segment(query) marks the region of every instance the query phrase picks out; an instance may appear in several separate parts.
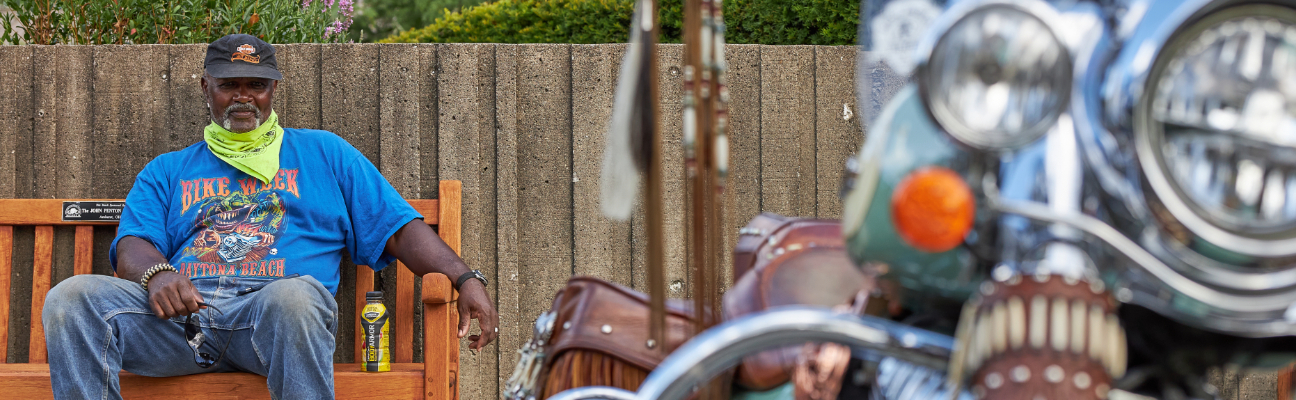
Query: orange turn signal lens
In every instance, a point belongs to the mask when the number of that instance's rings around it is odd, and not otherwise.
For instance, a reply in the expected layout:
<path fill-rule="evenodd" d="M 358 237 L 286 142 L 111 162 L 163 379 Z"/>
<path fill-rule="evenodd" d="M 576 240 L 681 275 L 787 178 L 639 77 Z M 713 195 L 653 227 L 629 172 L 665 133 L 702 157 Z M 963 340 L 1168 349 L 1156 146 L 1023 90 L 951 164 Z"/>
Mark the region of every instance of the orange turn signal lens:
<path fill-rule="evenodd" d="M 941 252 L 949 250 L 960 244 L 973 225 L 975 209 L 975 200 L 969 187 L 959 175 L 950 169 L 939 167 L 927 167 L 912 172 L 895 188 L 892 198 L 892 220 L 899 235 L 913 247 L 929 252 Z"/>

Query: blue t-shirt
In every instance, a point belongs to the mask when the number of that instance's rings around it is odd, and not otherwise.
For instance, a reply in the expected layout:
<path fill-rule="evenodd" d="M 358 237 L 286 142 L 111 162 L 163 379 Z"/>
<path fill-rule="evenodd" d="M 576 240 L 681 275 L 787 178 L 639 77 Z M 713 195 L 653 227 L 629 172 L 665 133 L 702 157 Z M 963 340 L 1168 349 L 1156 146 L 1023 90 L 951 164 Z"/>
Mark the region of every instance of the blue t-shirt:
<path fill-rule="evenodd" d="M 340 278 L 341 250 L 346 249 L 356 263 L 381 269 L 396 259 L 384 251 L 387 240 L 404 225 L 421 216 L 403 199 L 363 154 L 334 133 L 319 130 L 285 129 L 279 169 L 273 180 L 265 184 L 212 155 L 204 141 L 153 159 L 138 175 L 128 195 L 117 235 L 110 249 L 110 259 L 116 269 L 116 246 L 121 237 L 134 236 L 151 242 L 169 261 L 171 265 L 192 279 L 214 278 L 223 276 L 274 277 L 296 274 L 313 276 L 335 295 Z"/>

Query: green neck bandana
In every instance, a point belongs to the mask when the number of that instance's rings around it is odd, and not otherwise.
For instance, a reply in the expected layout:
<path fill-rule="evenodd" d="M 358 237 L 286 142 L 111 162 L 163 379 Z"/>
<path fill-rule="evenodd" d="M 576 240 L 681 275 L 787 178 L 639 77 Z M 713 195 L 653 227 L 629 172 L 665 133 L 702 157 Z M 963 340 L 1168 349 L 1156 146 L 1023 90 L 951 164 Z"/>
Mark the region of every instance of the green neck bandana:
<path fill-rule="evenodd" d="M 204 128 L 204 137 L 210 151 L 218 158 L 265 183 L 269 183 L 278 172 L 280 151 L 283 139 L 283 130 L 277 122 L 277 115 L 273 110 L 266 121 L 252 131 L 241 133 L 230 132 L 214 122 Z"/>

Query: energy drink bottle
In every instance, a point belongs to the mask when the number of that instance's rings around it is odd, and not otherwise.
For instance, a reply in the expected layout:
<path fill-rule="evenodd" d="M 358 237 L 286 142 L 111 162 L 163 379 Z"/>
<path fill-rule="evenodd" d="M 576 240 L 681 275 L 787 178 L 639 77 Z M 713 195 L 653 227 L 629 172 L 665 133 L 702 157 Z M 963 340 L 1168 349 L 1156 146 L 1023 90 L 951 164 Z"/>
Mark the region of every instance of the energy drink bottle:
<path fill-rule="evenodd" d="M 365 339 L 363 353 L 364 362 L 361 369 L 366 372 L 377 372 L 390 371 L 390 361 L 391 357 L 389 347 L 389 315 L 382 301 L 383 295 L 381 291 L 371 291 L 366 294 L 366 303 L 361 316 L 361 323 Z"/>

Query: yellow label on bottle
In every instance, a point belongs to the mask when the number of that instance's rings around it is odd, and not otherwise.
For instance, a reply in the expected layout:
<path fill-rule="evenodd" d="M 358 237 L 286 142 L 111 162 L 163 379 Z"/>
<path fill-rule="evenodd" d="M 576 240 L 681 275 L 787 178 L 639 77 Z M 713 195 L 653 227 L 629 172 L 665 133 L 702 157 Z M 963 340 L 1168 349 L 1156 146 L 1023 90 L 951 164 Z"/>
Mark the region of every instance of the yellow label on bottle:
<path fill-rule="evenodd" d="M 362 370 L 368 372 L 375 372 L 390 371 L 390 363 L 391 359 L 389 343 L 389 316 L 383 303 L 367 304 L 363 309 L 361 317 L 361 324 L 365 338 L 363 352 L 364 361 L 362 365 Z"/>

